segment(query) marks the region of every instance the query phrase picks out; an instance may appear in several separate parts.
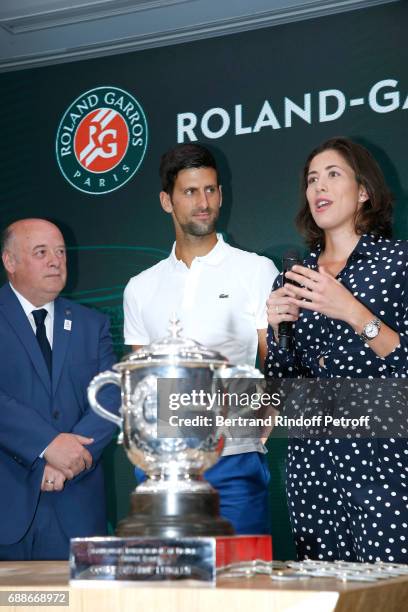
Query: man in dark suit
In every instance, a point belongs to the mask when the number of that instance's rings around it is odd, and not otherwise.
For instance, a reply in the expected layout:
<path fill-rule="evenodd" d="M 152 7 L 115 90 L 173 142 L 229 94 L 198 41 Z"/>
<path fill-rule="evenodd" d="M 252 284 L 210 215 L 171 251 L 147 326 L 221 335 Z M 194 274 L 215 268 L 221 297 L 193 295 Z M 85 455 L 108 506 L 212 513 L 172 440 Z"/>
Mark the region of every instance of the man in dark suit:
<path fill-rule="evenodd" d="M 56 225 L 41 219 L 25 219 L 14 223 L 3 232 L 2 259 L 9 281 L 0 290 L 0 344 L 2 355 L 0 373 L 0 480 L 2 491 L 0 506 L 0 559 L 67 559 L 70 537 L 102 535 L 106 532 L 105 500 L 102 469 L 100 462 L 101 453 L 112 437 L 114 426 L 92 413 L 87 400 L 87 386 L 95 374 L 110 368 L 115 361 L 107 316 L 57 296 L 66 283 L 66 256 L 64 240 Z M 105 395 L 104 403 L 114 411 L 120 402 L 116 390 L 109 387 L 100 394 Z"/>

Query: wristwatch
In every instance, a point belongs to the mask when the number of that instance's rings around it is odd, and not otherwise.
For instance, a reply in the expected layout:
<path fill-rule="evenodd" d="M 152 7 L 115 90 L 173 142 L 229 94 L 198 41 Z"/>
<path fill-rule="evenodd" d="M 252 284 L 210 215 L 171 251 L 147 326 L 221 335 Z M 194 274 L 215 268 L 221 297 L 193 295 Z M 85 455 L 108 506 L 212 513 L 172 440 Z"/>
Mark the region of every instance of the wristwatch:
<path fill-rule="evenodd" d="M 372 340 L 378 336 L 381 326 L 381 322 L 378 318 L 374 318 L 367 323 L 363 328 L 362 333 L 360 334 L 362 339 L 366 342 L 368 342 Z"/>

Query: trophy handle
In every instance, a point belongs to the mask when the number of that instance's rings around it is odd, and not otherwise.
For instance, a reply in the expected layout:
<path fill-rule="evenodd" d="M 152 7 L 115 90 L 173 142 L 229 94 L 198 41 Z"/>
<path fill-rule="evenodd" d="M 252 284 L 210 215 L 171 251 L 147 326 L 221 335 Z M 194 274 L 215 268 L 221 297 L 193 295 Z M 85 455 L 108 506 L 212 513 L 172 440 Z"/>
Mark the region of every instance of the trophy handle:
<path fill-rule="evenodd" d="M 95 376 L 89 385 L 88 390 L 88 400 L 92 409 L 100 416 L 116 424 L 120 428 L 122 428 L 122 418 L 112 413 L 103 407 L 97 400 L 97 394 L 102 387 L 108 384 L 114 384 L 121 387 L 121 375 L 110 371 L 105 371 Z"/>
<path fill-rule="evenodd" d="M 258 369 L 248 365 L 239 365 L 235 366 L 229 367 L 224 367 L 216 370 L 214 374 L 214 378 L 221 379 L 246 378 L 263 379 L 264 375 Z"/>

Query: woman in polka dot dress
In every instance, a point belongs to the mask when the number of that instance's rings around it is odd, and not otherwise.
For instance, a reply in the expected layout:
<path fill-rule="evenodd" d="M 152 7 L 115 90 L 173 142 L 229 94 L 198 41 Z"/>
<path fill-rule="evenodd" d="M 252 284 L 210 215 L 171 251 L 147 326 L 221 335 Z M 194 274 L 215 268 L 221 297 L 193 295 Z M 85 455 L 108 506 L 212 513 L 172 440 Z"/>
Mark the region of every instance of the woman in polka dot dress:
<path fill-rule="evenodd" d="M 333 138 L 316 148 L 306 160 L 303 177 L 303 203 L 296 222 L 312 250 L 302 264 L 295 266 L 285 276 L 299 285 L 282 284 L 282 275 L 278 277 L 267 304 L 269 324 L 266 372 L 270 377 L 355 378 L 407 378 L 408 371 L 408 242 L 391 239 L 392 200 L 377 163 L 365 148 L 345 138 Z M 287 493 L 290 516 L 299 558 L 408 562 L 408 445 L 405 437 L 339 439 L 294 439 L 289 443 L 287 466 Z M 294 349 L 282 351 L 278 344 L 278 325 L 283 321 L 294 322 Z"/>

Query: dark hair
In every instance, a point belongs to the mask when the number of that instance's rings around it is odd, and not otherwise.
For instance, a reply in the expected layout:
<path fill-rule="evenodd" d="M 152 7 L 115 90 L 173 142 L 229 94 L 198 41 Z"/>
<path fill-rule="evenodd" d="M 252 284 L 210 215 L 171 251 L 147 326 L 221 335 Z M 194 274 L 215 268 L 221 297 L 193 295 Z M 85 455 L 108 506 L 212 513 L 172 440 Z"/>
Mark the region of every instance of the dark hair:
<path fill-rule="evenodd" d="M 166 192 L 171 196 L 178 173 L 182 170 L 190 168 L 202 168 L 200 167 L 213 168 L 217 173 L 217 183 L 218 181 L 218 172 L 215 160 L 210 151 L 200 144 L 194 143 L 186 143 L 177 145 L 162 155 L 159 170 L 162 187 L 162 190 Z"/>
<path fill-rule="evenodd" d="M 324 248 L 324 231 L 318 227 L 313 218 L 306 197 L 307 181 L 310 164 L 315 156 L 327 150 L 333 150 L 339 153 L 353 170 L 358 184 L 364 187 L 368 195 L 368 199 L 355 214 L 355 230 L 358 235 L 369 233 L 377 237 L 391 238 L 392 234 L 392 207 L 393 199 L 391 193 L 386 185 L 382 171 L 371 153 L 363 146 L 343 137 L 335 137 L 326 141 L 317 147 L 309 154 L 304 167 L 301 182 L 301 207 L 296 218 L 296 225 L 304 237 L 309 247 L 314 248 L 319 244 Z"/>

